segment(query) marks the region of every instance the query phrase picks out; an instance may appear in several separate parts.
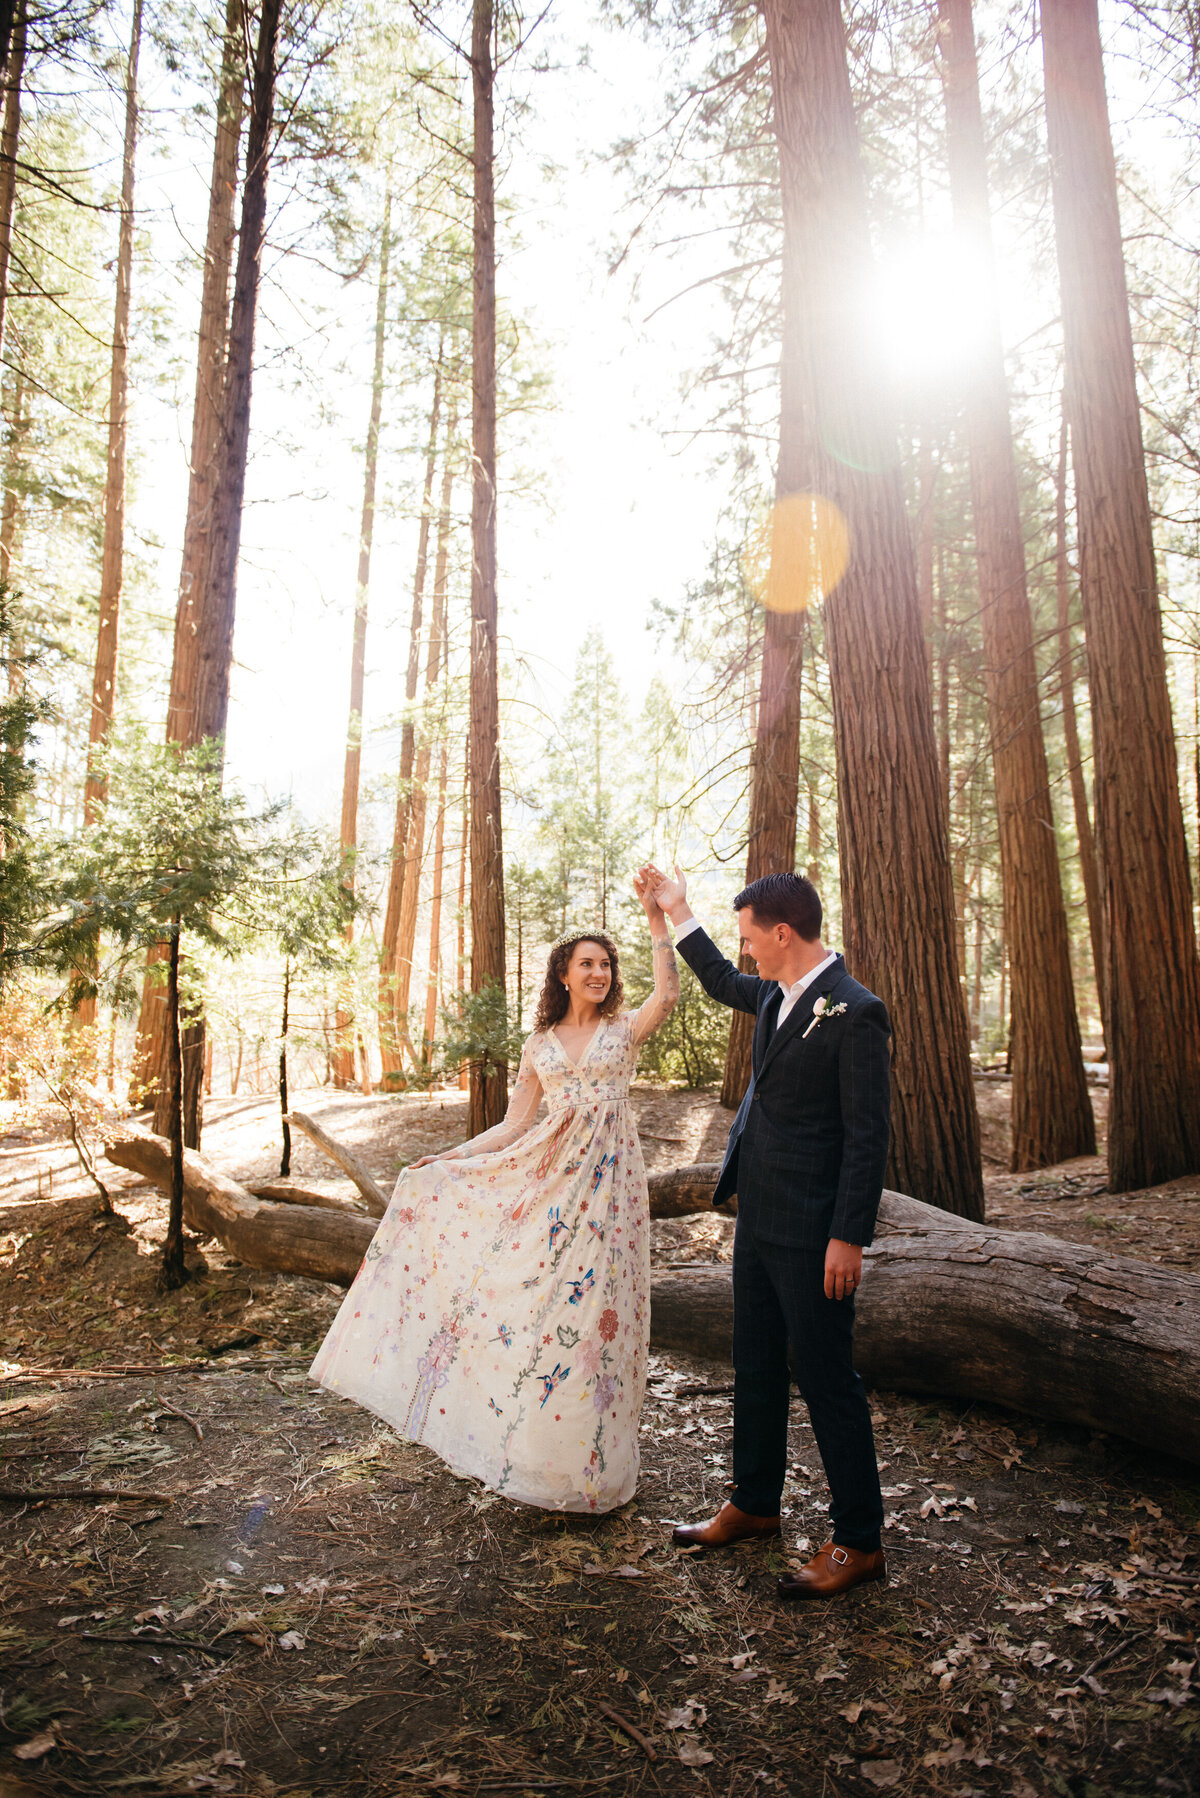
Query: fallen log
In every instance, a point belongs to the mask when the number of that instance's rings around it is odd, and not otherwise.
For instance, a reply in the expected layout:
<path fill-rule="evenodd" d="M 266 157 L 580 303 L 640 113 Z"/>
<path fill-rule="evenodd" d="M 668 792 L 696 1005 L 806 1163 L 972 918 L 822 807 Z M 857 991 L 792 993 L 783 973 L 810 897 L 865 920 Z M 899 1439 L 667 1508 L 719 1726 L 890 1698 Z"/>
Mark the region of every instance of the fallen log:
<path fill-rule="evenodd" d="M 856 1363 L 869 1385 L 906 1392 L 982 1400 L 1045 1418 L 1082 1424 L 1197 1463 L 1200 1455 L 1200 1278 L 1039 1233 L 989 1229 L 895 1193 L 884 1192 L 876 1241 L 865 1257 L 866 1274 L 857 1299 Z M 699 1268 L 652 1278 L 652 1338 L 656 1344 L 727 1360 L 732 1339 L 732 1285 L 728 1268 Z M 702 1185 L 700 1166 L 686 1171 L 695 1189 Z M 715 1182 L 716 1164 L 707 1164 L 708 1177 Z"/>
<path fill-rule="evenodd" d="M 895 1193 L 884 1193 L 876 1242 L 866 1255 L 867 1276 L 858 1296 L 857 1362 L 869 1384 L 887 1389 L 987 1401 L 1042 1417 L 1087 1425 L 1200 1463 L 1200 1278 L 1158 1265 L 1110 1255 L 1043 1234 L 989 1229 Z M 279 1203 L 256 1197 L 189 1150 L 185 1155 L 185 1219 L 191 1228 L 214 1235 L 245 1264 L 349 1285 L 375 1230 L 373 1221 L 349 1213 Z M 727 1360 L 731 1351 L 732 1293 L 729 1268 L 707 1266 L 653 1277 L 651 1335 L 655 1345 Z M 672 1216 L 710 1208 L 717 1164 L 699 1164 L 650 1177 L 650 1214 Z M 169 1188 L 169 1144 L 128 1124 L 124 1138 L 108 1145 L 107 1157 Z"/>
<path fill-rule="evenodd" d="M 259 1199 L 193 1151 L 184 1150 L 184 1222 L 200 1234 L 215 1236 L 231 1254 L 248 1266 L 298 1274 L 346 1285 L 353 1279 L 377 1226 L 372 1220 L 341 1211 L 304 1207 Z M 170 1191 L 170 1144 L 163 1138 L 129 1123 L 121 1125 L 122 1135 L 106 1144 L 106 1158 L 137 1173 Z"/>
<path fill-rule="evenodd" d="M 304 1132 L 337 1165 L 348 1175 L 360 1192 L 371 1215 L 381 1219 L 387 1208 L 388 1200 L 360 1159 L 348 1148 L 334 1138 L 318 1123 L 304 1114 L 291 1110 L 287 1117 L 288 1123 Z"/>
<path fill-rule="evenodd" d="M 289 1177 L 279 1176 L 272 1180 L 248 1183 L 246 1189 L 252 1196 L 281 1203 L 315 1207 L 347 1212 L 361 1217 L 367 1213 L 364 1201 L 299 1182 Z"/>

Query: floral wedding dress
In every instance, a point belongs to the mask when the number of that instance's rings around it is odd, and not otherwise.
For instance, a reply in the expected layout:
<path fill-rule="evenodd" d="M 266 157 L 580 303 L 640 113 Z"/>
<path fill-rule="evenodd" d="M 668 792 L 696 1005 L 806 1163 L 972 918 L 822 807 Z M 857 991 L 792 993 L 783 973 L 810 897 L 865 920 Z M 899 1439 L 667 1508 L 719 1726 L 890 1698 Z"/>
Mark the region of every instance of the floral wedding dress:
<path fill-rule="evenodd" d="M 659 984 L 639 1011 L 600 1021 L 576 1065 L 552 1029 L 528 1038 L 505 1121 L 458 1150 L 459 1158 L 403 1172 L 363 1264 L 312 1366 L 313 1379 L 381 1416 L 405 1438 L 431 1446 L 457 1473 L 473 1475 L 509 1498 L 550 1509 L 603 1513 L 625 1503 L 635 1491 L 649 1333 L 649 1231 L 646 1175 L 628 1096 L 639 1047 L 672 1009 L 677 988 L 670 950 L 655 955 Z M 548 1113 L 536 1122 L 543 1095 Z"/>

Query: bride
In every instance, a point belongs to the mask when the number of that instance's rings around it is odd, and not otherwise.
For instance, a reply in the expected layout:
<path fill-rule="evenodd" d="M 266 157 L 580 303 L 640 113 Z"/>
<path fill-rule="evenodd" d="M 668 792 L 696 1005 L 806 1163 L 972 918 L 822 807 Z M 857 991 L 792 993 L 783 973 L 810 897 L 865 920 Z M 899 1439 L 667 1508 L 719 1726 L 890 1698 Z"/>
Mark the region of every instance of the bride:
<path fill-rule="evenodd" d="M 639 1047 L 668 1016 L 678 997 L 678 974 L 665 923 L 641 869 L 634 888 L 648 918 L 653 946 L 654 991 L 636 1013 L 623 1011 L 618 949 L 604 931 L 571 930 L 551 950 L 533 1034 L 527 1039 L 505 1120 L 457 1148 L 413 1163 L 401 1176 L 360 1271 L 312 1365 L 312 1378 L 375 1412 L 407 1439 L 431 1446 L 456 1473 L 475 1476 L 506 1497 L 549 1509 L 601 1513 L 625 1503 L 635 1491 L 649 1333 L 649 1232 L 646 1176 L 628 1096 Z M 548 1115 L 536 1121 L 543 1096 Z"/>

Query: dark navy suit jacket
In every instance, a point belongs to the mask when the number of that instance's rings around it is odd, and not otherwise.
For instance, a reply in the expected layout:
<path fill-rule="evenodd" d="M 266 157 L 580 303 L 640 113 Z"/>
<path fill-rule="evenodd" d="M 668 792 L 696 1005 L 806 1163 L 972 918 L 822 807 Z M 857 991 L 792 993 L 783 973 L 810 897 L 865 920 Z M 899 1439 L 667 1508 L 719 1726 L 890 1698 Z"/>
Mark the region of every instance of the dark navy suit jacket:
<path fill-rule="evenodd" d="M 884 1003 L 848 975 L 841 955 L 811 983 L 778 1029 L 776 1022 L 783 995 L 779 983 L 739 972 L 702 929 L 693 929 L 676 946 L 711 997 L 730 1008 L 755 1015 L 751 1081 L 733 1124 L 713 1201 L 720 1206 L 737 1194 L 739 1216 L 760 1240 L 822 1251 L 831 1238 L 865 1246 L 871 1242 L 883 1185 L 889 1143 L 890 1027 Z M 824 995 L 828 1007 L 845 1006 L 837 1015 L 826 1015 L 811 1029 L 817 999 Z"/>

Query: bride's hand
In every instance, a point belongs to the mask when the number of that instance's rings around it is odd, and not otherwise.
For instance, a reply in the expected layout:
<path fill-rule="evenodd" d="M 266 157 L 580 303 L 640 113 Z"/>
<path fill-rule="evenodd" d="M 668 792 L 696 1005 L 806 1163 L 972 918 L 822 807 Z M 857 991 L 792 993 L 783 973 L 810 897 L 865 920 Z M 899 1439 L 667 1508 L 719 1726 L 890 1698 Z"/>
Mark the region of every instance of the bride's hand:
<path fill-rule="evenodd" d="M 664 922 L 662 910 L 652 890 L 652 869 L 644 865 L 634 876 L 634 891 L 645 912 L 651 927 Z"/>
<path fill-rule="evenodd" d="M 686 879 L 676 863 L 673 880 L 665 875 L 652 864 L 642 871 L 648 876 L 650 888 L 655 902 L 662 911 L 669 914 L 672 907 L 686 901 L 687 893 Z"/>
<path fill-rule="evenodd" d="M 413 1171 L 429 1165 L 436 1161 L 446 1161 L 455 1159 L 454 1151 L 447 1151 L 437 1154 L 427 1154 L 408 1164 L 404 1171 Z"/>

